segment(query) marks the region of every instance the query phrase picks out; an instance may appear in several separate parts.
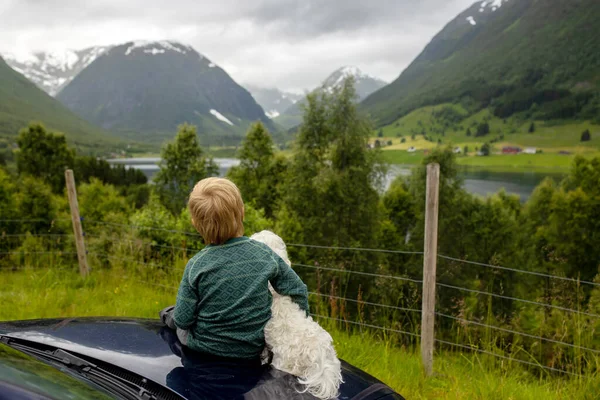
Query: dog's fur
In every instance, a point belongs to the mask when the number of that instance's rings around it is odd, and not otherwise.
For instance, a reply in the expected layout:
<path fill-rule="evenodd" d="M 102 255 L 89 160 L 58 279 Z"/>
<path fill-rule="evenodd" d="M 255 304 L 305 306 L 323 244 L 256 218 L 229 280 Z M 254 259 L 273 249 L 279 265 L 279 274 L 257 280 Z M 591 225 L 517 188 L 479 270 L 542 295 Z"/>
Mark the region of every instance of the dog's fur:
<path fill-rule="evenodd" d="M 305 390 L 317 397 L 323 399 L 335 398 L 338 394 L 339 387 L 342 382 L 341 365 L 337 357 L 330 334 L 302 310 L 292 301 L 290 297 L 277 294 L 269 283 L 269 288 L 273 296 L 272 315 L 264 330 L 267 347 L 273 354 L 272 365 L 279 370 L 289 373 L 298 377 L 301 384 L 305 385 Z M 265 230 L 251 236 L 251 239 L 261 242 L 267 245 L 291 267 L 284 241 L 274 233 Z"/>

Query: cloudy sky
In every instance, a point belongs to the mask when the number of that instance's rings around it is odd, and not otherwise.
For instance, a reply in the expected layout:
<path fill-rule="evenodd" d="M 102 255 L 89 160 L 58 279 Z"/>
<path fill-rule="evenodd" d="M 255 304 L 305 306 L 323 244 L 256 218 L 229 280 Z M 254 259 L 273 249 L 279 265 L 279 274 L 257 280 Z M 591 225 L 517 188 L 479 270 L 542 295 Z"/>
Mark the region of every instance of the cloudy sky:
<path fill-rule="evenodd" d="M 388 81 L 395 79 L 438 31 L 459 13 L 471 5 L 476 0 L 172 0 L 168 1 L 138 0 L 0 0 L 0 52 L 18 53 L 48 50 L 79 49 L 95 45 L 117 44 L 132 40 L 175 40 L 190 45 L 228 71 L 237 82 L 296 91 L 314 87 L 336 68 L 346 65 L 356 65 L 365 72 Z"/>

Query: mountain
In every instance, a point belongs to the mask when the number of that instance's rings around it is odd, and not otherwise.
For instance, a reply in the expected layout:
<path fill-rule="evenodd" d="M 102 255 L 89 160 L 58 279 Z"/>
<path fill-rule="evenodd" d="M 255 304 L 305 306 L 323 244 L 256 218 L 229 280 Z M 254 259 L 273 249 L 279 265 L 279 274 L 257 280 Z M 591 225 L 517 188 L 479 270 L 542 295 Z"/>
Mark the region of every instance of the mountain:
<path fill-rule="evenodd" d="M 14 70 L 0 57 L 0 136 L 11 142 L 13 141 L 19 130 L 25 127 L 32 121 L 42 122 L 47 128 L 64 133 L 71 145 L 81 148 L 94 149 L 105 148 L 121 141 L 85 121 L 71 112 L 58 101 L 40 89 L 24 76 Z"/>
<path fill-rule="evenodd" d="M 178 125 L 186 122 L 196 125 L 203 144 L 233 145 L 239 143 L 250 123 L 260 119 L 269 129 L 273 129 L 273 124 L 247 90 L 238 85 L 225 71 L 189 46 L 170 41 L 147 42 L 141 41 L 114 46 L 95 60 L 58 93 L 56 98 L 77 114 L 89 121 L 104 128 L 136 140 L 143 140 L 157 143 L 173 137 Z"/>
<path fill-rule="evenodd" d="M 25 76 L 43 90 L 54 96 L 76 76 L 80 72 L 96 59 L 96 58 L 111 48 L 108 46 L 100 46 L 79 50 L 67 50 L 59 52 L 37 52 L 22 56 L 17 56 L 10 54 L 4 54 L 4 58 L 7 64 L 15 70 Z"/>
<path fill-rule="evenodd" d="M 600 121 L 600 26 L 597 22 L 600 18 L 600 2 L 596 0 L 492 0 L 478 2 L 460 14 L 443 28 L 394 82 L 366 98 L 360 107 L 369 112 L 378 126 L 386 125 L 422 106 L 453 102 L 459 102 L 472 112 L 489 106 L 495 116 L 505 118 L 515 113 L 528 112 L 533 118 L 546 120 L 568 118 L 592 119 L 595 115 Z"/>
<path fill-rule="evenodd" d="M 278 116 L 298 101 L 305 97 L 304 95 L 288 92 L 284 92 L 275 88 L 263 88 L 248 84 L 244 86 L 252 95 L 257 102 L 265 111 L 266 115 L 270 118 L 274 118 Z"/>
<path fill-rule="evenodd" d="M 352 76 L 355 81 L 355 87 L 358 98 L 357 100 L 360 101 L 375 91 L 385 86 L 387 83 L 382 80 L 364 73 L 359 68 L 351 66 L 345 66 L 336 70 L 323 81 L 320 86 L 313 90 L 313 92 L 323 91 L 331 93 L 335 87 L 339 87 L 345 78 Z M 303 113 L 301 106 L 304 102 L 298 101 L 287 109 L 279 116 L 273 119 L 275 122 L 286 128 L 291 128 L 301 123 Z"/>

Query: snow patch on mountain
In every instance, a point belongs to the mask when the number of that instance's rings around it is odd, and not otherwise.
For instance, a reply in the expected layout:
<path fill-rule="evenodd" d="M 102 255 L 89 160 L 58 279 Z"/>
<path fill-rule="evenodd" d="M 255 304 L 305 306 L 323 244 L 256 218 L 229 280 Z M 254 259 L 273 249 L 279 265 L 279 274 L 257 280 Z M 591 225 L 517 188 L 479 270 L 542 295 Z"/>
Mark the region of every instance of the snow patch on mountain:
<path fill-rule="evenodd" d="M 268 118 L 272 119 L 277 117 L 281 114 L 276 110 L 269 110 L 271 111 L 266 111 L 265 114 Z"/>
<path fill-rule="evenodd" d="M 321 85 L 321 89 L 331 94 L 335 88 L 340 86 L 346 78 L 353 76 L 355 81 L 355 86 L 358 86 L 361 81 L 371 81 L 379 83 L 383 86 L 386 83 L 377 78 L 367 74 L 361 71 L 358 67 L 354 66 L 344 66 L 333 72 Z"/>
<path fill-rule="evenodd" d="M 476 22 L 472 16 L 470 16 L 465 19 L 472 25 L 476 25 Z"/>
<path fill-rule="evenodd" d="M 213 115 L 219 120 L 228 124 L 232 126 L 234 125 L 232 122 L 220 113 L 214 109 L 211 109 L 210 112 Z"/>
<path fill-rule="evenodd" d="M 125 55 L 129 55 L 133 53 L 136 49 L 145 49 L 151 46 L 154 48 L 150 49 L 155 51 L 153 54 L 163 53 L 167 50 L 173 51 L 185 54 L 192 50 L 190 46 L 186 46 L 175 42 L 167 41 L 150 41 L 143 40 L 139 41 L 129 42 L 132 44 L 125 50 Z M 150 51 L 143 50 L 145 53 Z"/>
<path fill-rule="evenodd" d="M 143 53 L 148 53 L 153 55 L 165 53 L 166 51 L 165 49 L 161 49 L 153 48 L 151 49 L 144 49 Z"/>
<path fill-rule="evenodd" d="M 39 87 L 51 95 L 54 95 L 74 78 L 77 74 L 100 56 L 111 48 L 107 46 L 100 46 L 79 50 L 70 50 L 47 52 L 21 53 L 19 54 L 4 54 L 3 56 L 8 65 L 18 72 L 22 74 Z"/>

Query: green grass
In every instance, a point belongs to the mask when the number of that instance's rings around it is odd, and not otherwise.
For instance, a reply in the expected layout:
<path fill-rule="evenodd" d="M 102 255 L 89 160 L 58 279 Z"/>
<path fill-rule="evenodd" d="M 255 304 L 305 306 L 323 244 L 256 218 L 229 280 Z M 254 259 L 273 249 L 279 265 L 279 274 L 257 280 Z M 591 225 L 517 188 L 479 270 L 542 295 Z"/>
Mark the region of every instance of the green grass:
<path fill-rule="evenodd" d="M 454 109 L 458 113 L 466 115 L 466 111 L 459 105 L 447 103 L 439 105 L 423 107 L 418 109 L 382 128 L 384 141 L 393 140 L 392 149 L 403 149 L 413 146 L 420 148 L 426 148 L 436 145 L 439 138 L 445 144 L 450 144 L 463 147 L 467 145 L 473 150 L 484 143 L 504 135 L 495 145 L 499 150 L 502 146 L 511 145 L 526 147 L 535 147 L 546 152 L 556 152 L 564 150 L 576 153 L 600 152 L 600 125 L 595 125 L 588 121 L 534 121 L 536 129 L 532 134 L 528 132 L 531 122 L 512 117 L 505 120 L 493 116 L 490 109 L 484 109 L 467 117 L 461 121 L 444 126 L 444 122 L 431 114 L 446 108 Z M 490 134 L 480 137 L 474 137 L 478 123 L 487 121 L 490 127 Z M 587 142 L 581 142 L 581 133 L 587 129 L 591 131 L 592 140 Z M 423 131 L 436 142 L 423 143 L 421 134 Z M 400 137 L 405 137 L 406 143 L 400 144 Z M 472 136 L 466 136 L 467 128 L 471 130 Z M 416 142 L 410 138 L 414 133 L 416 137 Z"/>
<path fill-rule="evenodd" d="M 323 325 L 332 333 L 339 356 L 383 381 L 409 399 L 595 399 L 600 391 L 600 377 L 594 376 L 571 380 L 560 377 L 536 376 L 523 370 L 519 364 L 497 362 L 474 354 L 438 352 L 435 358 L 435 377 L 427 378 L 423 375 L 418 351 L 392 346 L 392 340 L 385 337 L 377 337 L 367 332 L 359 333 L 338 325 L 328 325 L 326 320 Z M 62 271 L 44 268 L 0 272 L 1 287 L 0 292 L 0 320 L 85 316 L 124 316 L 156 318 L 159 309 L 174 303 L 176 290 L 155 285 L 177 286 L 180 270 L 184 266 L 182 261 L 174 264 L 175 269 L 159 270 L 148 268 L 141 270 L 126 267 L 109 270 L 94 270 L 88 278 L 81 278 L 74 267 Z M 41 260 L 47 265 L 62 264 L 59 259 Z M 91 258 L 92 265 L 97 265 L 98 260 Z M 27 260 L 23 260 L 23 265 L 31 265 Z"/>

